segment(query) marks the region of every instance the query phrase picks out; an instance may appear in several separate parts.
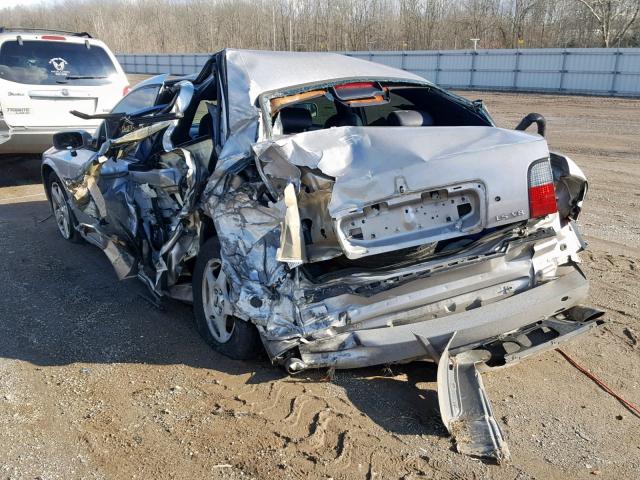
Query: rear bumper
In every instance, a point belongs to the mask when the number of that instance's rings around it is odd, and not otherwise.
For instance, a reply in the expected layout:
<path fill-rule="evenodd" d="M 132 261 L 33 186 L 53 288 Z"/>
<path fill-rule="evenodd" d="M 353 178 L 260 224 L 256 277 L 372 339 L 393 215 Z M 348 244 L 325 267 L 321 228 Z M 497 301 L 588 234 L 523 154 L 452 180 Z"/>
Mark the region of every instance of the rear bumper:
<path fill-rule="evenodd" d="M 41 154 L 46 150 L 52 146 L 52 138 L 55 133 L 64 130 L 84 130 L 93 133 L 96 127 L 95 125 L 55 127 L 10 127 L 4 122 L 0 120 L 0 154 L 17 154 L 21 153 L 28 154 Z"/>
<path fill-rule="evenodd" d="M 506 333 L 513 332 L 546 319 L 552 318 L 564 311 L 585 301 L 588 294 L 588 282 L 582 272 L 575 266 L 567 266 L 559 269 L 557 278 L 499 301 L 461 312 L 397 326 L 357 329 L 328 340 L 317 340 L 299 346 L 302 364 L 296 368 L 315 368 L 320 367 L 355 368 L 379 364 L 409 361 L 424 358 L 437 359 L 454 332 L 456 333 L 449 347 L 452 354 L 487 343 Z"/>

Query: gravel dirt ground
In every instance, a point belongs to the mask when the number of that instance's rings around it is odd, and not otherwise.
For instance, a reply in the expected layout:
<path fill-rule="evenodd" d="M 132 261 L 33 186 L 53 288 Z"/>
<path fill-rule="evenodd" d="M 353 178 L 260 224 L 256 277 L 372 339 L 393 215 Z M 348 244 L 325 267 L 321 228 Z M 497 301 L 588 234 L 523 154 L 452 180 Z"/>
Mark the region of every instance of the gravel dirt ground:
<path fill-rule="evenodd" d="M 337 372 L 331 381 L 322 370 L 292 377 L 265 361 L 248 363 L 229 360 L 212 352 L 196 334 L 189 306 L 169 301 L 161 311 L 144 301 L 145 288 L 136 281 L 118 282 L 105 256 L 93 246 L 63 242 L 57 232 L 39 183 L 38 158 L 2 158 L 0 165 L 0 437 L 0 478 L 32 479 L 111 478 L 337 478 L 535 479 L 640 478 L 640 419 L 552 351 L 507 369 L 484 374 L 485 385 L 510 446 L 512 460 L 501 467 L 456 454 L 438 415 L 434 365 L 422 363 Z M 587 173 L 591 186 L 581 223 L 591 248 L 582 256 L 591 283 L 591 304 L 607 311 L 608 324 L 562 348 L 633 403 L 640 404 L 640 134 L 640 100 L 470 92 L 462 93 L 471 98 L 483 98 L 500 126 L 513 127 L 523 115 L 536 110 L 547 117 L 550 146 L 571 156 Z"/>

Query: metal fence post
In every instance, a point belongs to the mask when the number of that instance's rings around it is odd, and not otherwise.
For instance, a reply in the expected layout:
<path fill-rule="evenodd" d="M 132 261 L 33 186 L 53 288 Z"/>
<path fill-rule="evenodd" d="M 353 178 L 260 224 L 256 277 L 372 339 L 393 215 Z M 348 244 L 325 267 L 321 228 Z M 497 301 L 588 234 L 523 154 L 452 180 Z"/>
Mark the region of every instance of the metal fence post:
<path fill-rule="evenodd" d="M 437 84 L 438 84 L 439 80 L 440 66 L 440 59 L 442 54 L 439 50 L 436 55 L 436 63 L 435 76 L 434 83 Z"/>
<path fill-rule="evenodd" d="M 563 49 L 562 54 L 562 64 L 560 72 L 560 76 L 559 91 L 563 92 L 564 88 L 565 73 L 567 73 L 566 69 L 567 57 L 569 54 L 566 49 Z"/>
<path fill-rule="evenodd" d="M 619 69 L 620 67 L 620 59 L 623 53 L 622 53 L 619 48 L 614 53 L 615 56 L 614 69 L 612 73 L 610 92 L 611 95 L 615 95 L 618 93 L 616 87 L 617 78 L 620 73 Z"/>
<path fill-rule="evenodd" d="M 469 88 L 473 88 L 474 84 L 474 75 L 476 64 L 476 58 L 478 54 L 476 50 L 469 53 L 471 53 L 471 64 L 469 82 Z"/>
<path fill-rule="evenodd" d="M 405 65 L 405 59 L 406 55 L 407 55 L 405 51 L 402 51 L 401 54 L 401 68 L 402 70 L 406 70 Z"/>
<path fill-rule="evenodd" d="M 515 54 L 515 62 L 513 80 L 513 84 L 512 86 L 514 90 L 518 90 L 518 77 L 520 62 L 520 57 L 522 54 L 519 49 L 518 49 Z"/>

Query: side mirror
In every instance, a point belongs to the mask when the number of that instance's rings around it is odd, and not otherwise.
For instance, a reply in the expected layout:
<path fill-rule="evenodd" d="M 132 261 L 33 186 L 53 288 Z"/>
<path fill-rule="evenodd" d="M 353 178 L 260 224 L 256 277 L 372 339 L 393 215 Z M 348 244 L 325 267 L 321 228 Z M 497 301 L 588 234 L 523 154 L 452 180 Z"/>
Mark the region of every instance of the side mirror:
<path fill-rule="evenodd" d="M 525 116 L 515 128 L 515 130 L 526 130 L 531 124 L 536 123 L 537 127 L 537 133 L 544 137 L 546 129 L 546 120 L 544 116 L 540 114 L 536 113 L 530 113 L 526 116 Z"/>
<path fill-rule="evenodd" d="M 53 135 L 53 146 L 58 150 L 76 150 L 90 145 L 92 141 L 92 135 L 85 131 L 79 130 L 81 131 L 67 131 L 59 132 Z"/>

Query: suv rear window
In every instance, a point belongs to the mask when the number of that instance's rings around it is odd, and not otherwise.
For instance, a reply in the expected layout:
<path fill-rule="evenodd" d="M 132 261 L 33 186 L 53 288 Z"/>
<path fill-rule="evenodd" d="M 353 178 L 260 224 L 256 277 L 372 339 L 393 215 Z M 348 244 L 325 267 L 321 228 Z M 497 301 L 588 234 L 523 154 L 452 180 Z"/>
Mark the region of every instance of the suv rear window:
<path fill-rule="evenodd" d="M 0 48 L 0 79 L 24 84 L 41 85 L 69 84 L 74 85 L 102 85 L 110 82 L 108 77 L 116 73 L 115 67 L 105 50 L 92 44 L 88 49 L 85 44 L 47 41 L 23 41 L 22 46 L 16 41 L 5 41 Z"/>

